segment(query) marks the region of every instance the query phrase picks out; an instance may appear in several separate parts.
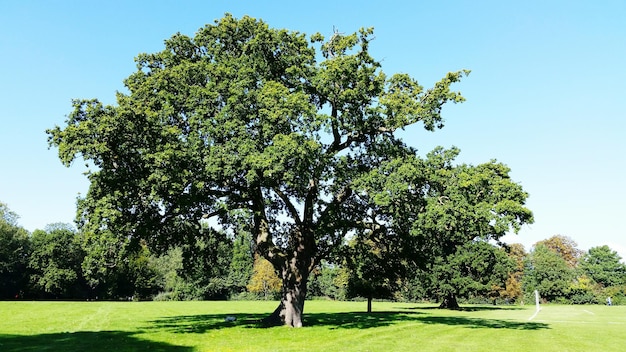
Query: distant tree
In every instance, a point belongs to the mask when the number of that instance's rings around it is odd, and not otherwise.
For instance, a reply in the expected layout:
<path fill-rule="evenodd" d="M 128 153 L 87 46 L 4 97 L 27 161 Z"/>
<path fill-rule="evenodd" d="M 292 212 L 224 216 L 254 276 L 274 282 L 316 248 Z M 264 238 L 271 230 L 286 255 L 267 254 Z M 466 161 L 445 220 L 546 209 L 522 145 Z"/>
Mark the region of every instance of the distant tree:
<path fill-rule="evenodd" d="M 179 275 L 183 270 L 183 252 L 181 247 L 175 247 L 170 249 L 166 253 L 159 255 L 152 255 L 151 260 L 153 262 L 153 266 L 157 271 L 158 286 L 160 287 L 160 291 L 155 298 L 157 300 L 172 300 L 176 301 L 185 300 L 191 298 L 185 296 L 185 280 Z"/>
<path fill-rule="evenodd" d="M 622 263 L 619 254 L 608 246 L 604 245 L 590 248 L 588 252 L 584 254 L 580 261 L 580 267 L 585 274 L 604 287 L 617 286 L 626 284 L 626 264 Z"/>
<path fill-rule="evenodd" d="M 560 235 L 556 235 L 544 240 L 540 241 L 535 244 L 535 246 L 540 245 L 544 245 L 551 250 L 557 254 L 565 260 L 569 267 L 573 268 L 577 266 L 578 262 L 584 252 L 577 248 L 577 243 L 572 239 L 566 236 Z"/>
<path fill-rule="evenodd" d="M 505 288 L 501 291 L 500 296 L 510 301 L 514 301 L 523 299 L 523 286 L 522 282 L 524 273 L 524 264 L 527 254 L 524 248 L 524 246 L 518 243 L 514 243 L 509 245 L 505 246 L 507 254 L 514 264 L 513 268 L 510 272 L 506 281 Z"/>
<path fill-rule="evenodd" d="M 129 282 L 132 292 L 127 296 L 129 296 L 136 300 L 145 300 L 152 299 L 162 288 L 160 279 L 159 270 L 155 265 L 152 254 L 146 245 L 142 244 L 139 250 L 133 253 L 130 257 L 127 266 L 126 278 Z"/>
<path fill-rule="evenodd" d="M 367 215 L 374 219 L 361 238 L 385 238 L 386 243 L 393 243 L 395 251 L 383 256 L 389 258 L 404 258 L 407 267 L 414 267 L 431 272 L 435 270 L 434 266 L 454 262 L 454 256 L 460 254 L 459 248 L 474 241 L 497 241 L 509 231 L 517 232 L 523 224 L 532 223 L 532 212 L 524 206 L 528 194 L 520 186 L 509 178 L 509 167 L 495 161 L 474 166 L 465 164 L 455 165 L 454 160 L 459 153 L 457 148 L 446 150 L 440 147 L 427 154 L 425 159 L 408 156 L 392 160 L 358 180 L 356 191 L 376 206 Z M 458 308 L 455 295 L 448 290 L 442 298 L 444 308 Z"/>
<path fill-rule="evenodd" d="M 183 254 L 183 267 L 181 275 L 188 286 L 190 296 L 194 299 L 227 299 L 230 291 L 229 278 L 229 271 L 233 256 L 233 242 L 225 232 L 208 229 L 196 236 L 194 241 L 182 246 Z"/>
<path fill-rule="evenodd" d="M 253 271 L 254 261 L 254 253 L 252 235 L 246 231 L 238 231 L 233 239 L 232 256 L 229 269 L 228 279 L 231 293 L 240 293 L 245 291 Z"/>
<path fill-rule="evenodd" d="M 570 303 L 575 304 L 596 304 L 600 302 L 599 298 L 601 295 L 602 287 L 587 275 L 578 273 L 574 280 L 570 285 L 569 299 Z"/>
<path fill-rule="evenodd" d="M 524 267 L 524 261 L 528 254 L 525 249 L 523 245 L 519 243 L 512 243 L 514 244 L 509 244 L 504 247 L 506 251 L 508 256 L 512 259 L 515 264 L 514 268 L 516 273 L 523 273 Z"/>
<path fill-rule="evenodd" d="M 43 230 L 35 230 L 31 236 L 32 251 L 29 259 L 30 281 L 36 295 L 45 298 L 83 298 L 86 293 L 84 280 L 81 266 L 85 256 L 82 246 L 82 240 L 71 224 L 50 224 Z"/>
<path fill-rule="evenodd" d="M 281 281 L 270 262 L 258 255 L 254 262 L 253 272 L 247 287 L 250 292 L 262 294 L 265 300 L 273 297 L 275 293 L 280 292 L 281 286 Z"/>
<path fill-rule="evenodd" d="M 377 232 L 372 230 L 367 237 L 360 236 L 352 240 L 346 251 L 345 265 L 348 270 L 348 279 L 346 293 L 348 298 L 361 297 L 367 298 L 367 312 L 372 313 L 372 302 L 373 298 L 382 299 L 390 299 L 398 289 L 404 274 L 405 264 L 399 254 L 399 248 L 395 247 L 400 243 L 393 243 L 391 236 L 376 236 Z"/>
<path fill-rule="evenodd" d="M 4 203 L 0 202 L 0 221 L 1 221 L 10 225 L 17 226 L 17 222 L 19 218 L 19 217 L 16 213 L 9 209 L 8 205 Z"/>
<path fill-rule="evenodd" d="M 317 269 L 312 272 L 313 277 L 311 281 L 310 289 L 309 293 L 314 296 L 323 297 L 336 300 L 342 300 L 347 298 L 347 294 L 346 290 L 348 285 L 349 277 L 349 270 L 339 265 L 322 261 Z"/>
<path fill-rule="evenodd" d="M 554 301 L 557 299 L 565 299 L 570 295 L 571 286 L 574 281 L 575 275 L 575 271 L 563 257 L 545 245 L 540 243 L 533 247 L 526 261 L 526 265 L 524 279 L 524 284 L 525 290 L 530 293 L 537 289 L 541 297 L 549 301 Z"/>
<path fill-rule="evenodd" d="M 26 230 L 17 225 L 18 216 L 7 207 L 4 203 L 0 203 L 0 299 L 9 299 L 22 298 L 27 290 L 28 280 L 27 270 L 28 262 L 28 257 L 30 250 L 29 234 Z"/>
<path fill-rule="evenodd" d="M 117 298 L 121 296 L 132 295 L 132 289 L 128 288 L 129 284 L 126 281 L 126 264 L 128 259 L 132 254 L 127 239 L 121 239 L 116 237 L 109 231 L 104 231 L 98 235 L 88 232 L 81 232 L 83 239 L 82 245 L 85 255 L 81 267 L 88 289 L 88 294 L 91 299 L 106 299 Z"/>

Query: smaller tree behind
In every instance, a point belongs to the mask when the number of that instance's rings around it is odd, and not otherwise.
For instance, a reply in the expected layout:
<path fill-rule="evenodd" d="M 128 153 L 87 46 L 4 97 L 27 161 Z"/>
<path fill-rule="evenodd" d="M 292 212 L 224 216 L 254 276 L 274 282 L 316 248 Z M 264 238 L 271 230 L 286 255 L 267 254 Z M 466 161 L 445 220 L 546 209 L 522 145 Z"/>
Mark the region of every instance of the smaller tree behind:
<path fill-rule="evenodd" d="M 404 272 L 398 249 L 393 247 L 393 237 L 381 236 L 376 236 L 376 231 L 370 232 L 367 239 L 364 235 L 353 240 L 346 250 L 345 260 L 345 264 L 348 269 L 347 294 L 347 298 L 362 297 L 367 298 L 367 312 L 372 313 L 372 299 L 387 299 L 393 297 L 394 292 L 398 290 Z"/>
<path fill-rule="evenodd" d="M 262 294 L 265 300 L 267 300 L 272 297 L 275 293 L 279 292 L 281 288 L 281 281 L 276 273 L 272 264 L 267 260 L 259 256 L 255 258 L 253 269 L 253 273 L 247 286 L 249 291 L 255 293 Z"/>
<path fill-rule="evenodd" d="M 560 298 L 564 298 L 568 297 L 575 274 L 574 269 L 570 267 L 567 261 L 561 256 L 543 244 L 537 243 L 527 258 L 524 279 L 524 284 L 525 292 L 528 293 L 538 290 L 541 297 L 549 301 L 554 301 Z"/>
<path fill-rule="evenodd" d="M 229 290 L 228 282 L 229 268 L 233 253 L 233 245 L 232 241 L 225 232 L 220 231 L 208 230 L 195 237 L 193 244 L 183 245 L 183 269 L 181 275 L 185 281 L 188 290 L 186 294 L 189 298 L 194 299 L 214 300 L 217 299 L 223 300 L 228 298 Z"/>
<path fill-rule="evenodd" d="M 348 297 L 346 292 L 350 273 L 346 267 L 323 261 L 312 273 L 312 277 L 308 289 L 308 294 L 311 296 L 323 297 L 329 299 L 342 300 Z"/>
<path fill-rule="evenodd" d="M 235 236 L 233 240 L 232 258 L 230 264 L 228 278 L 231 294 L 236 294 L 244 292 L 253 272 L 254 261 L 252 235 L 246 231 L 239 231 Z"/>
<path fill-rule="evenodd" d="M 522 283 L 524 272 L 524 261 L 527 255 L 523 245 L 518 243 L 513 243 L 505 247 L 508 256 L 514 264 L 514 268 L 509 274 L 505 285 L 505 289 L 500 292 L 501 297 L 510 302 L 519 301 L 519 300 L 523 301 L 523 288 Z"/>
<path fill-rule="evenodd" d="M 621 285 L 626 284 L 626 265 L 621 262 L 621 258 L 617 252 L 612 250 L 607 245 L 590 248 L 589 250 L 582 258 L 580 262 L 580 266 L 584 273 L 596 282 L 604 287 L 618 286 Z"/>
<path fill-rule="evenodd" d="M 474 296 L 488 297 L 495 299 L 499 293 L 505 286 L 508 275 L 514 267 L 513 261 L 508 257 L 503 249 L 492 245 L 484 241 L 472 241 L 459 246 L 454 254 L 446 257 L 437 258 L 432 269 L 433 281 L 437 287 L 439 294 L 443 299 L 440 307 L 458 309 L 457 297 L 470 298 Z"/>
<path fill-rule="evenodd" d="M 535 246 L 539 245 L 543 245 L 564 259 L 569 267 L 572 268 L 576 267 L 583 253 L 580 249 L 577 248 L 577 243 L 572 239 L 566 236 L 562 235 L 555 235 L 547 239 L 537 242 Z"/>
<path fill-rule="evenodd" d="M 49 224 L 45 230 L 35 230 L 31 236 L 32 250 L 29 261 L 29 268 L 31 273 L 30 280 L 34 295 L 43 298 L 83 298 L 86 294 L 86 286 L 81 267 L 85 254 L 82 248 L 80 237 L 70 224 Z"/>

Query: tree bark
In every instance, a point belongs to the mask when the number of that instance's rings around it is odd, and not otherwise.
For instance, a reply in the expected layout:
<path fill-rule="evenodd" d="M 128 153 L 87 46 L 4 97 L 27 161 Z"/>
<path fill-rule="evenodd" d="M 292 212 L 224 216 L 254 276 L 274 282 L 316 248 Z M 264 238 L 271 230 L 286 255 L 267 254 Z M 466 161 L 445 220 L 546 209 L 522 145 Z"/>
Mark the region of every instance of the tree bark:
<path fill-rule="evenodd" d="M 303 321 L 304 305 L 307 291 L 308 275 L 309 277 L 308 265 L 301 267 L 298 266 L 305 264 L 293 258 L 292 260 L 288 261 L 286 266 L 281 269 L 282 283 L 281 301 L 278 306 L 271 315 L 264 320 L 264 324 L 272 326 L 283 325 L 293 327 L 303 327 Z"/>
<path fill-rule="evenodd" d="M 284 325 L 292 327 L 303 327 L 303 321 L 304 305 L 307 292 L 308 278 L 316 263 L 316 256 L 318 252 L 313 231 L 314 201 L 316 197 L 317 187 L 316 181 L 311 181 L 309 193 L 305 201 L 305 208 L 303 214 L 303 220 L 298 219 L 297 212 L 287 196 L 278 189 L 277 193 L 283 200 L 293 216 L 296 227 L 288 236 L 288 243 L 286 248 L 281 248 L 273 244 L 269 223 L 265 214 L 263 193 L 259 191 L 256 200 L 257 211 L 255 211 L 255 228 L 257 235 L 257 251 L 272 263 L 282 280 L 281 302 L 273 313 L 263 321 L 268 325 Z"/>
<path fill-rule="evenodd" d="M 444 297 L 442 302 L 439 307 L 439 308 L 446 309 L 451 309 L 456 310 L 460 309 L 460 306 L 459 306 L 454 293 L 449 293 L 444 296 Z"/>

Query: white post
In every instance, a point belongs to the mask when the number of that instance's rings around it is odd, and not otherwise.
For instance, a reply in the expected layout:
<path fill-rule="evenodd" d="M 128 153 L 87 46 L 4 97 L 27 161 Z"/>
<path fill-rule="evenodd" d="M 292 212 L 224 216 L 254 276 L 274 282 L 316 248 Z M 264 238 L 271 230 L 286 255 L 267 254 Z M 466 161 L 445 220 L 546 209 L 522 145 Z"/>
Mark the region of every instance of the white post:
<path fill-rule="evenodd" d="M 538 290 L 535 290 L 534 293 L 535 293 L 536 307 L 536 308 L 537 313 L 540 309 L 539 296 Z"/>
<path fill-rule="evenodd" d="M 539 294 L 537 290 L 534 291 L 535 296 L 536 306 L 536 310 L 534 314 L 528 319 L 529 321 L 534 319 L 536 317 L 540 310 L 539 298 Z"/>

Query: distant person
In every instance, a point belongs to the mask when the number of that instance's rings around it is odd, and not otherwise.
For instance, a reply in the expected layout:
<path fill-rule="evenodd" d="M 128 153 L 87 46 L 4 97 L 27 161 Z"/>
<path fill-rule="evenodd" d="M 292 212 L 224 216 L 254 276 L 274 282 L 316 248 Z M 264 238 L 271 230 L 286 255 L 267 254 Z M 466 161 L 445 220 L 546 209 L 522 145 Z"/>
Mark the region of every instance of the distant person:
<path fill-rule="evenodd" d="M 607 301 L 607 305 L 610 306 L 612 305 L 612 301 L 611 297 L 608 297 L 606 301 Z"/>

